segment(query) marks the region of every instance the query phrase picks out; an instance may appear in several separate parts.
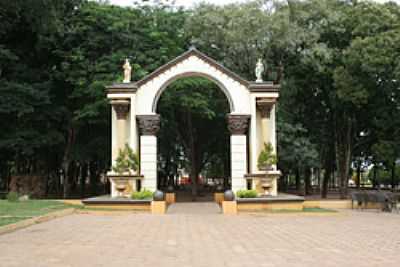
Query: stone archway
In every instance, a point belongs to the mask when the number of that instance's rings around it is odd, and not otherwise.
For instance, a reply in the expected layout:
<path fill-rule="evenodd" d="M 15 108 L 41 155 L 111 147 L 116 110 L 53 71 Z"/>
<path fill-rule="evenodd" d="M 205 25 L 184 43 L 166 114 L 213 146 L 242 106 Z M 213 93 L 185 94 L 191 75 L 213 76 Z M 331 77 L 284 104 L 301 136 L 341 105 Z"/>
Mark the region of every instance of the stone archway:
<path fill-rule="evenodd" d="M 159 129 L 160 116 L 155 113 L 157 101 L 162 93 L 170 83 L 182 77 L 195 76 L 205 77 L 215 82 L 227 97 L 230 107 L 230 112 L 228 116 L 228 125 L 231 135 L 230 139 L 231 153 L 231 178 L 232 190 L 236 191 L 247 187 L 246 178 L 254 176 L 253 174 L 262 173 L 257 167 L 257 158 L 265 142 L 270 142 L 276 151 L 275 116 L 275 104 L 279 94 L 279 86 L 271 82 L 249 82 L 229 70 L 214 60 L 192 47 L 186 52 L 156 70 L 139 81 L 120 83 L 107 87 L 107 96 L 113 105 L 112 114 L 112 156 L 113 162 L 117 156 L 118 149 L 127 143 L 136 151 L 140 151 L 140 175 L 137 179 L 142 179 L 142 187 L 152 190 L 156 190 L 157 180 L 157 133 Z M 116 194 L 112 180 L 112 193 Z M 109 174 L 115 177 L 114 173 Z"/>

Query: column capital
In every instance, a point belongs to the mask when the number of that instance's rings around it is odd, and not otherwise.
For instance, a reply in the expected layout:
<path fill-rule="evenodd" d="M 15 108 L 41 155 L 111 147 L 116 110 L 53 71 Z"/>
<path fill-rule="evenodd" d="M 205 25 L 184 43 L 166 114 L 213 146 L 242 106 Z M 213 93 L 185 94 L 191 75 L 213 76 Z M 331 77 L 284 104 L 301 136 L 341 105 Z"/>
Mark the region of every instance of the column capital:
<path fill-rule="evenodd" d="M 159 130 L 160 126 L 160 116 L 159 114 L 155 114 L 153 115 L 136 115 L 136 119 L 137 119 L 140 132 L 141 135 L 156 135 Z"/>
<path fill-rule="evenodd" d="M 261 116 L 263 118 L 270 118 L 270 116 L 272 109 L 276 102 L 276 98 L 270 98 L 264 97 L 266 98 L 257 98 L 256 101 L 257 108 L 260 110 Z"/>
<path fill-rule="evenodd" d="M 227 116 L 228 124 L 228 128 L 232 135 L 242 135 L 246 134 L 249 125 L 249 121 L 251 116 L 249 115 L 244 115 L 228 114 Z"/>
<path fill-rule="evenodd" d="M 116 113 L 118 121 L 119 120 L 123 120 L 127 119 L 127 116 L 129 112 L 130 108 L 130 100 L 128 99 L 112 99 L 111 102 L 110 102 Z"/>

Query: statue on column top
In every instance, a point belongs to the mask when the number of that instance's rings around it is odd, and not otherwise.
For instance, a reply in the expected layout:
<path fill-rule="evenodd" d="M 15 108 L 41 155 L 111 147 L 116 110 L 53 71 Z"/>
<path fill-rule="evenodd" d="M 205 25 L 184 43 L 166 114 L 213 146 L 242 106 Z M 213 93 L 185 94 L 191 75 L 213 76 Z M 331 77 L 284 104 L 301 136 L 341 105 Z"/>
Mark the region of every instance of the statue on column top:
<path fill-rule="evenodd" d="M 132 68 L 131 66 L 128 57 L 127 59 L 126 57 L 125 62 L 123 66 L 124 72 L 124 78 L 123 83 L 130 83 L 131 81 L 131 72 Z"/>
<path fill-rule="evenodd" d="M 262 75 L 264 71 L 264 66 L 262 62 L 262 60 L 263 59 L 259 58 L 257 63 L 256 66 L 255 70 L 256 78 L 256 82 L 263 82 Z"/>

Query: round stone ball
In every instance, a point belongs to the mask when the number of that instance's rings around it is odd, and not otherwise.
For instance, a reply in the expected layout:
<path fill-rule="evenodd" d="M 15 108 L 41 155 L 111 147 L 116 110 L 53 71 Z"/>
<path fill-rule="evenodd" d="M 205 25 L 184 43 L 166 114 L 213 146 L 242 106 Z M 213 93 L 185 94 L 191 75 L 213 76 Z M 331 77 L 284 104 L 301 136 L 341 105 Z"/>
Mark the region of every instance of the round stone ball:
<path fill-rule="evenodd" d="M 232 190 L 228 190 L 224 192 L 224 200 L 227 201 L 233 201 L 235 199 L 235 195 L 233 191 Z"/>
<path fill-rule="evenodd" d="M 156 201 L 163 201 L 165 197 L 164 193 L 162 191 L 158 190 L 156 190 L 153 195 L 153 200 Z"/>
<path fill-rule="evenodd" d="M 216 190 L 218 192 L 223 192 L 223 188 L 224 189 L 222 185 L 217 185 Z"/>
<path fill-rule="evenodd" d="M 167 192 L 172 193 L 174 191 L 174 187 L 171 185 L 170 184 L 167 188 Z"/>

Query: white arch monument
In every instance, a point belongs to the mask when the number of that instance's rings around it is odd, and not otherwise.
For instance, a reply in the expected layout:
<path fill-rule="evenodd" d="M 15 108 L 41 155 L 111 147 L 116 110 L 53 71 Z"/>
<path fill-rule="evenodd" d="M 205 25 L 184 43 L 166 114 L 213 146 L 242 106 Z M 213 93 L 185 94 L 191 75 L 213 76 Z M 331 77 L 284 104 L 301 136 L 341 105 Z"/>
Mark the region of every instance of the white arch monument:
<path fill-rule="evenodd" d="M 259 170 L 257 166 L 257 160 L 264 143 L 271 143 L 276 154 L 276 138 L 275 105 L 279 95 L 279 85 L 272 82 L 264 82 L 257 77 L 257 82 L 247 81 L 193 47 L 184 53 L 137 82 L 130 82 L 130 78 L 124 79 L 124 83 L 117 83 L 107 87 L 107 96 L 112 106 L 112 159 L 113 165 L 118 155 L 118 151 L 127 143 L 134 151 L 138 151 L 140 156 L 140 169 L 138 175 L 119 175 L 110 171 L 108 175 L 111 182 L 111 196 L 118 196 L 116 185 L 122 182 L 129 184 L 126 193 L 136 189 L 137 181 L 141 180 L 141 187 L 154 191 L 157 185 L 157 132 L 159 128 L 160 117 L 156 112 L 156 108 L 159 97 L 169 84 L 182 77 L 195 76 L 205 77 L 215 82 L 224 93 L 229 101 L 230 111 L 227 117 L 230 132 L 231 170 L 231 183 L 233 192 L 248 187 L 247 180 L 252 179 L 251 187 L 260 190 L 260 186 L 257 178 L 268 177 L 271 182 L 270 195 L 277 195 L 277 179 L 281 173 L 275 168 L 267 172 Z M 124 67 L 131 69 L 125 63 Z"/>

